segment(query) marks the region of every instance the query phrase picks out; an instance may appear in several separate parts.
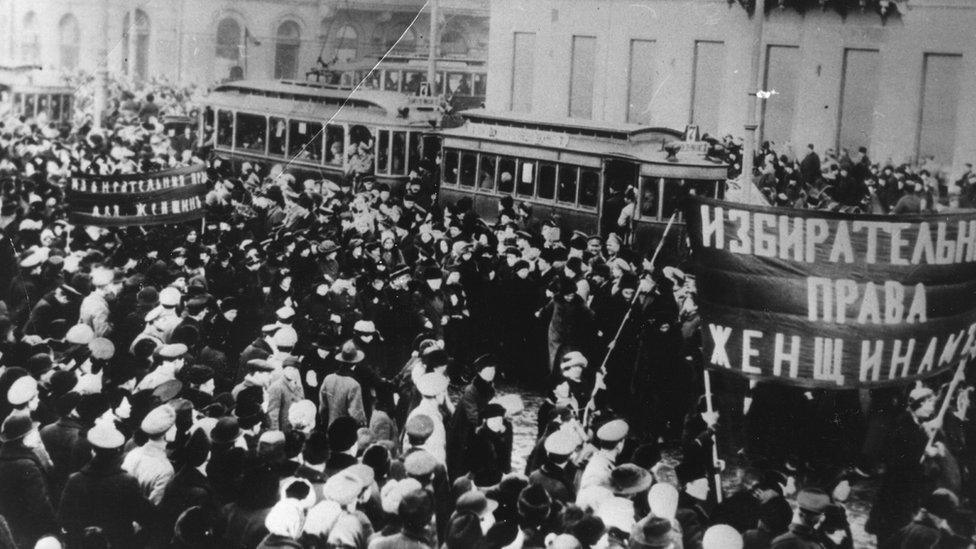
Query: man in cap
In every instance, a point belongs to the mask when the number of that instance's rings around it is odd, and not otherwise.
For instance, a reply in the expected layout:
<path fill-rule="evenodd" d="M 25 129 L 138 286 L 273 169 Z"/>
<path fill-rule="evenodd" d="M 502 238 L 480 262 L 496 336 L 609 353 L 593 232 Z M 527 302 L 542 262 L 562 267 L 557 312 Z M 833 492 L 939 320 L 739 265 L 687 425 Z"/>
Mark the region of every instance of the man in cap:
<path fill-rule="evenodd" d="M 575 435 L 565 429 L 560 429 L 548 436 L 545 441 L 544 446 L 547 458 L 541 467 L 529 475 L 529 483 L 543 486 L 553 499 L 564 504 L 575 502 L 575 492 L 574 483 L 577 467 L 570 462 L 570 457 L 576 452 L 579 442 Z"/>
<path fill-rule="evenodd" d="M 359 425 L 351 418 L 347 416 L 338 418 L 328 428 L 328 442 L 330 453 L 324 469 L 326 476 L 331 476 L 337 472 L 358 463 L 356 456 L 358 449 L 358 433 Z"/>
<path fill-rule="evenodd" d="M 472 366 L 475 374 L 470 384 L 466 386 L 458 402 L 453 416 L 447 450 L 448 468 L 453 478 L 466 474 L 468 470 L 465 457 L 467 448 L 476 428 L 480 426 L 483 419 L 480 415 L 495 395 L 494 381 L 497 369 L 496 361 L 492 355 L 483 355 L 475 360 Z"/>
<path fill-rule="evenodd" d="M 137 386 L 136 391 L 148 390 L 152 390 L 164 383 L 173 380 L 177 379 L 177 374 L 182 368 L 184 364 L 185 356 L 188 350 L 185 344 L 180 343 L 163 345 L 156 351 L 157 363 L 156 368 L 144 377 Z"/>
<path fill-rule="evenodd" d="M 171 341 L 172 335 L 176 327 L 180 324 L 182 320 L 177 311 L 183 296 L 179 289 L 172 286 L 168 286 L 159 292 L 159 306 L 153 310 L 158 310 L 159 316 L 155 321 L 157 325 L 163 334 L 163 341 L 167 343 Z"/>
<path fill-rule="evenodd" d="M 185 383 L 179 395 L 179 397 L 189 400 L 193 405 L 196 410 L 201 410 L 213 402 L 215 387 L 215 375 L 214 371 L 211 367 L 200 364 L 195 364 L 185 369 L 182 377 Z"/>
<path fill-rule="evenodd" d="M 60 522 L 67 534 L 70 546 L 80 546 L 87 528 L 93 526 L 101 528 L 112 547 L 139 547 L 134 524 L 146 529 L 152 524 L 154 509 L 144 495 L 138 481 L 121 467 L 119 457 L 125 439 L 112 422 L 101 422 L 88 430 L 86 438 L 94 453 L 90 461 L 78 472 L 71 475 L 65 487 L 58 514 Z"/>
<path fill-rule="evenodd" d="M 245 365 L 244 374 L 244 379 L 231 390 L 231 395 L 237 400 L 243 391 L 254 390 L 263 396 L 273 380 L 276 369 L 267 360 L 261 359 L 251 359 Z M 267 399 L 262 397 L 261 402 Z"/>
<path fill-rule="evenodd" d="M 58 532 L 58 526 L 55 520 L 53 505 L 49 498 L 45 468 L 34 450 L 35 446 L 41 445 L 40 439 L 31 434 L 36 432 L 30 417 L 23 414 L 12 414 L 5 419 L 0 427 L 0 514 L 7 520 L 17 545 L 23 547 L 32 547 L 35 541 L 45 534 Z"/>
<path fill-rule="evenodd" d="M 320 408 L 322 417 L 328 417 L 328 426 L 341 417 L 351 417 L 360 426 L 368 425 L 362 393 L 362 387 L 353 375 L 353 367 L 364 359 L 364 353 L 351 341 L 347 341 L 342 347 L 339 353 L 335 355 L 335 359 L 339 366 L 338 370 L 326 376 L 322 383 L 320 394 Z"/>
<path fill-rule="evenodd" d="M 622 450 L 629 431 L 629 424 L 623 419 L 613 419 L 596 428 L 593 442 L 597 450 L 590 458 L 580 478 L 580 490 L 593 486 L 608 486 L 611 473 Z"/>
<path fill-rule="evenodd" d="M 415 416 L 426 415 L 433 421 L 434 429 L 424 447 L 441 463 L 446 465 L 446 432 L 441 407 L 447 398 L 447 389 L 450 381 L 445 375 L 435 372 L 429 372 L 418 377 L 415 381 L 416 387 L 422 398 L 420 402 L 408 416 L 407 423 Z"/>
<path fill-rule="evenodd" d="M 815 529 L 823 518 L 824 511 L 830 503 L 830 496 L 818 488 L 811 487 L 800 490 L 797 495 L 797 508 L 794 514 L 793 522 L 790 526 L 788 532 L 774 539 L 771 546 L 772 549 L 821 549 L 826 546 L 822 543 L 821 533 Z"/>
<path fill-rule="evenodd" d="M 675 469 L 681 489 L 678 500 L 678 509 L 676 513 L 676 518 L 681 526 L 685 544 L 689 546 L 694 546 L 699 543 L 706 527 L 711 522 L 710 517 L 712 512 L 708 497 L 709 493 L 708 469 L 705 464 L 694 460 L 684 460 Z"/>
<path fill-rule="evenodd" d="M 94 289 L 82 300 L 79 313 L 79 322 L 90 326 L 97 337 L 107 336 L 111 331 L 112 327 L 109 319 L 111 310 L 105 297 L 111 293 L 111 286 L 114 280 L 114 272 L 106 268 L 98 268 L 92 271 L 91 282 Z"/>
<path fill-rule="evenodd" d="M 420 549 L 429 548 L 433 546 L 430 534 L 427 530 L 434 512 L 434 502 L 431 494 L 424 490 L 416 490 L 404 495 L 398 507 L 397 512 L 401 525 L 400 531 L 392 535 L 374 538 L 369 544 L 368 549 Z"/>
<path fill-rule="evenodd" d="M 246 373 L 246 365 L 250 360 L 257 359 L 268 359 L 274 351 L 274 335 L 280 327 L 275 324 L 269 324 L 262 327 L 260 335 L 254 340 L 240 353 L 238 363 L 238 374 L 234 382 L 240 382 Z"/>
<path fill-rule="evenodd" d="M 323 488 L 323 495 L 326 500 L 333 501 L 339 504 L 341 511 L 328 535 L 328 545 L 365 549 L 373 531 L 371 524 L 367 518 L 358 507 L 367 501 L 370 495 L 369 484 L 365 483 L 363 478 L 354 471 L 352 466 L 333 475 L 326 482 Z"/>
<path fill-rule="evenodd" d="M 46 338 L 60 338 L 63 333 L 56 333 L 52 331 L 52 324 L 57 320 L 62 319 L 71 324 L 76 320 L 81 293 L 69 284 L 61 284 L 40 299 L 32 309 L 23 329 L 24 335 L 36 335 Z"/>
<path fill-rule="evenodd" d="M 143 446 L 134 449 L 127 454 L 122 464 L 122 468 L 137 479 L 143 494 L 154 505 L 158 505 L 162 499 L 164 490 L 167 484 L 173 476 L 175 471 L 166 453 L 167 435 L 175 426 L 176 412 L 170 404 L 164 404 L 155 408 L 141 421 L 140 428 L 149 438 Z"/>

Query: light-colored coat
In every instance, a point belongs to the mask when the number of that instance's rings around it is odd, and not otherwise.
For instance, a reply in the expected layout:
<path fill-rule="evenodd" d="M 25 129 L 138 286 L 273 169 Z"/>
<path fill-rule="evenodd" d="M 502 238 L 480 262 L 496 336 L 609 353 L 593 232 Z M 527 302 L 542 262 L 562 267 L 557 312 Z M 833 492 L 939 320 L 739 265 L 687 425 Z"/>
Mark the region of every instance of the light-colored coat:
<path fill-rule="evenodd" d="M 320 401 L 321 413 L 328 412 L 328 424 L 330 425 L 340 417 L 348 416 L 353 418 L 362 426 L 367 426 L 366 418 L 362 395 L 362 390 L 360 385 L 352 376 L 334 373 L 327 375 L 320 390 Z"/>
<path fill-rule="evenodd" d="M 175 474 L 174 469 L 166 454 L 164 443 L 155 441 L 149 441 L 144 445 L 134 449 L 127 454 L 122 464 L 122 468 L 137 479 L 143 494 L 153 505 L 157 505 L 161 502 L 166 486 Z"/>

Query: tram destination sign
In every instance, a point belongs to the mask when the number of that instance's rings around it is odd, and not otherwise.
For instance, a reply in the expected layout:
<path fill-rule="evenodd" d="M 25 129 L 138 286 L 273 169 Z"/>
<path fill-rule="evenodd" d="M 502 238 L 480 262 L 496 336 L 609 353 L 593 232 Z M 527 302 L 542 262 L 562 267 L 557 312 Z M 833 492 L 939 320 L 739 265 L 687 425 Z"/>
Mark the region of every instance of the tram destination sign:
<path fill-rule="evenodd" d="M 776 380 L 796 386 L 828 388 L 865 388 L 906 383 L 956 367 L 960 360 L 976 359 L 976 212 L 905 216 L 854 215 L 747 205 L 695 197 L 688 205 L 688 231 L 697 270 L 704 359 L 708 368 L 731 372 L 754 379 Z"/>
<path fill-rule="evenodd" d="M 201 164 L 154 172 L 113 175 L 74 174 L 68 183 L 67 194 L 70 221 L 80 225 L 115 226 L 144 225 L 178 223 L 201 218 L 205 215 L 204 201 L 207 190 L 206 166 Z"/>

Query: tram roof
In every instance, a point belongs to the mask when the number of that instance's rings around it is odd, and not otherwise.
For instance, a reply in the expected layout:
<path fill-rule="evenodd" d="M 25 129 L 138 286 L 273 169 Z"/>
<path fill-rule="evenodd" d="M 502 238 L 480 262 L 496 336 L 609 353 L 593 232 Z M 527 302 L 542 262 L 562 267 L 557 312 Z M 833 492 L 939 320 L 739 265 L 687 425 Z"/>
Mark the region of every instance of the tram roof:
<path fill-rule="evenodd" d="M 549 149 L 605 158 L 613 158 L 647 164 L 655 164 L 686 168 L 700 168 L 718 175 L 728 169 L 725 163 L 707 158 L 702 152 L 686 147 L 677 153 L 677 161 L 669 160 L 667 152 L 663 150 L 663 143 L 674 141 L 683 136 L 681 131 L 630 124 L 610 124 L 572 119 L 555 119 L 474 109 L 460 113 L 468 122 L 459 127 L 440 131 L 445 138 L 498 143 L 521 146 L 526 149 Z"/>
<path fill-rule="evenodd" d="M 429 120 L 439 120 L 440 114 L 435 105 L 420 98 L 405 95 L 397 92 L 366 89 L 341 89 L 312 82 L 292 80 L 251 80 L 231 82 L 217 86 L 212 92 L 203 98 L 203 103 L 214 107 L 286 117 L 310 117 L 317 120 L 335 118 L 342 121 L 354 121 L 358 123 L 398 124 L 407 125 L 427 125 Z M 406 119 L 401 114 L 401 109 L 408 109 Z"/>
<path fill-rule="evenodd" d="M 52 71 L 44 70 L 40 66 L 32 65 L 4 66 L 0 65 L 0 86 L 22 93 L 55 94 L 74 94 L 74 88 L 68 86 L 61 74 Z"/>

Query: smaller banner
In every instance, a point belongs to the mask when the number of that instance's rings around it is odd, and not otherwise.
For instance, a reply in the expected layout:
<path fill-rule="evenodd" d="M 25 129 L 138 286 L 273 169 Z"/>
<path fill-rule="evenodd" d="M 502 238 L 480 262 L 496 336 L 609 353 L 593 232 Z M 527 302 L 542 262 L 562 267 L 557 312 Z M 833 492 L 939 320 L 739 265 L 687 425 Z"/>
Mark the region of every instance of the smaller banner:
<path fill-rule="evenodd" d="M 205 214 L 204 201 L 207 191 L 206 165 L 201 164 L 156 172 L 105 176 L 89 174 L 74 174 L 69 183 L 67 194 L 70 222 L 80 225 L 113 226 L 148 225 L 178 223 L 202 218 Z"/>
<path fill-rule="evenodd" d="M 705 362 L 708 368 L 799 386 L 825 388 L 864 388 L 903 384 L 957 367 L 959 362 L 976 359 L 976 212 L 904 216 L 857 215 L 745 205 L 694 197 L 689 208 L 687 230 L 695 260 Z"/>

